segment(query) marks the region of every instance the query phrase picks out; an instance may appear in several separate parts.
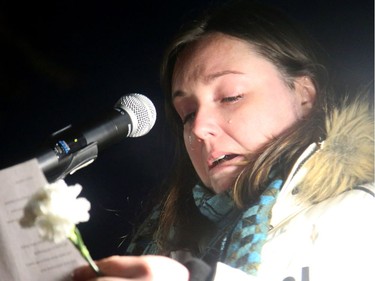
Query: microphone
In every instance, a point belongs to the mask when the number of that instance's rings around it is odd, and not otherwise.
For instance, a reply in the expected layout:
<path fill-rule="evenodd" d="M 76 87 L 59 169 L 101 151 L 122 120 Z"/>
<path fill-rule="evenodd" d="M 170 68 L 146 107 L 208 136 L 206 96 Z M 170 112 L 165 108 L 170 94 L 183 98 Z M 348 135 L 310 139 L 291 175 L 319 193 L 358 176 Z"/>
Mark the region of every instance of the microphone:
<path fill-rule="evenodd" d="M 145 96 L 137 93 L 133 93 L 120 98 L 114 106 L 113 110 L 99 117 L 94 119 L 87 124 L 81 125 L 76 128 L 70 125 L 52 134 L 48 144 L 48 148 L 44 150 L 36 157 L 40 167 L 45 175 L 48 181 L 52 182 L 62 178 L 92 163 L 97 157 L 99 151 L 127 137 L 139 137 L 148 133 L 154 125 L 156 120 L 156 110 L 152 102 Z"/>

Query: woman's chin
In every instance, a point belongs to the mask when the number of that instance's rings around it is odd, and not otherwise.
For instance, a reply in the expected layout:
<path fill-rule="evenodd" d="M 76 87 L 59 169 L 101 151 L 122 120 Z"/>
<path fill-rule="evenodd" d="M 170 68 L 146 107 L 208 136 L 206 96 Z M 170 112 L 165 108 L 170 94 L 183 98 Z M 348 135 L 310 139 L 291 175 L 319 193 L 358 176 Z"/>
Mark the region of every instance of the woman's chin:
<path fill-rule="evenodd" d="M 235 182 L 235 178 L 230 178 L 232 179 L 228 179 L 215 182 L 216 181 L 211 182 L 211 186 L 210 188 L 214 193 L 218 194 L 226 191 L 231 189 L 233 186 Z"/>

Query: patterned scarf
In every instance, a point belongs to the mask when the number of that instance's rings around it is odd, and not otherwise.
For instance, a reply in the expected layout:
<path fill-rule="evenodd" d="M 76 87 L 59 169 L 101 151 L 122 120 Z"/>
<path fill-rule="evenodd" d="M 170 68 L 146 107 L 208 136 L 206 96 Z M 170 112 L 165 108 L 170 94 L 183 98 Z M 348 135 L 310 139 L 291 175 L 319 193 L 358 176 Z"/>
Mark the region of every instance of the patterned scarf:
<path fill-rule="evenodd" d="M 214 260 L 219 260 L 233 267 L 243 270 L 249 274 L 256 275 L 258 267 L 261 261 L 261 251 L 267 236 L 272 209 L 282 184 L 282 180 L 278 179 L 272 181 L 261 195 L 256 203 L 243 212 L 236 208 L 229 192 L 225 192 L 220 194 L 214 194 L 206 188 L 200 185 L 196 185 L 193 189 L 193 194 L 195 202 L 201 213 L 216 224 L 218 229 L 217 234 L 207 246 L 200 257 L 206 260 L 210 259 L 211 251 L 215 252 L 214 256 L 219 257 Z M 150 217 L 144 222 L 131 242 L 125 254 L 158 254 L 158 248 L 155 242 L 152 238 L 158 224 L 160 212 L 159 206 L 157 206 Z"/>
<path fill-rule="evenodd" d="M 218 224 L 220 239 L 222 239 L 221 248 L 221 261 L 231 266 L 242 270 L 256 276 L 258 267 L 261 262 L 261 251 L 267 237 L 268 230 L 271 217 L 271 210 L 276 200 L 278 194 L 283 183 L 281 179 L 277 179 L 272 181 L 261 195 L 258 201 L 241 214 L 234 220 L 235 213 L 238 213 L 230 196 L 229 193 L 213 194 L 204 187 L 197 185 L 193 188 L 193 193 L 196 204 L 202 214 L 212 221 Z M 224 233 L 224 239 L 222 233 Z"/>

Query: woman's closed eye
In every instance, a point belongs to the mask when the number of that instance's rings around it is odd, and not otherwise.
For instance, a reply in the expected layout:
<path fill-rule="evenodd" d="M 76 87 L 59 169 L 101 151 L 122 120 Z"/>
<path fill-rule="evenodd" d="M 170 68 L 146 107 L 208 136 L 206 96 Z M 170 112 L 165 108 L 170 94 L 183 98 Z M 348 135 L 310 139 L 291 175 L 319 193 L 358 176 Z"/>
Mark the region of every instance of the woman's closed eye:
<path fill-rule="evenodd" d="M 223 103 L 225 103 L 230 102 L 228 103 L 236 102 L 243 98 L 243 97 L 242 93 L 241 95 L 238 95 L 226 97 L 222 98 L 221 101 Z"/>
<path fill-rule="evenodd" d="M 242 99 L 245 96 L 242 94 L 240 95 L 231 96 L 225 97 L 220 99 L 220 103 L 235 103 Z M 192 112 L 187 114 L 182 117 L 182 121 L 183 125 L 184 125 L 193 121 L 195 117 L 196 113 L 196 111 L 192 111 Z"/>
<path fill-rule="evenodd" d="M 195 117 L 195 112 L 191 112 L 191 113 L 185 115 L 182 119 L 182 121 L 183 125 L 184 125 L 192 121 Z"/>

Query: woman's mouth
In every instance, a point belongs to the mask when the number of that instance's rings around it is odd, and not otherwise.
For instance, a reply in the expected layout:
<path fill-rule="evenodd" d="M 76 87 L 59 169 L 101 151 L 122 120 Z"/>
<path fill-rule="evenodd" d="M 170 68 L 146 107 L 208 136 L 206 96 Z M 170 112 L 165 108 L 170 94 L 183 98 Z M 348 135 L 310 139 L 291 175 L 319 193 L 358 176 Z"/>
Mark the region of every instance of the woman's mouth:
<path fill-rule="evenodd" d="M 223 155 L 215 159 L 210 166 L 210 170 L 211 169 L 224 162 L 232 159 L 238 156 L 239 155 L 233 154 L 229 155 Z"/>

